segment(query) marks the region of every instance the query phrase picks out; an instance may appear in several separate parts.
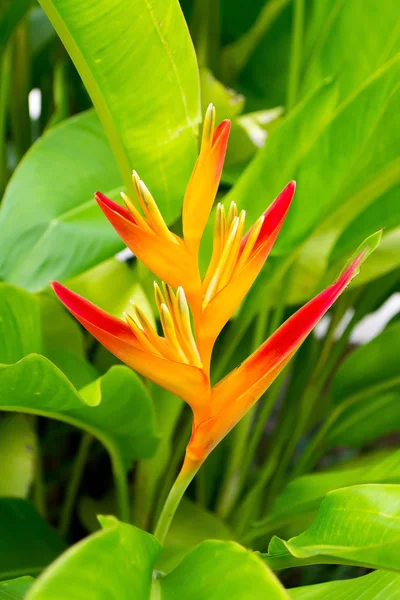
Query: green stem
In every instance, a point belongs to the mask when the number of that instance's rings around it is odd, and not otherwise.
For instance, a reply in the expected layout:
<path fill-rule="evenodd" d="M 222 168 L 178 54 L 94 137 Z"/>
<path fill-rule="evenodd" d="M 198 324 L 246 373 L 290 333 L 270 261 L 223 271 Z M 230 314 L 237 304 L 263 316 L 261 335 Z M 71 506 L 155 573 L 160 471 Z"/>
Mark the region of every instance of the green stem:
<path fill-rule="evenodd" d="M 180 462 L 182 461 L 188 441 L 190 437 L 191 426 L 191 414 L 190 416 L 190 420 L 187 421 L 179 433 L 179 437 L 176 443 L 174 444 L 175 450 L 169 464 L 168 470 L 164 480 L 164 483 L 160 492 L 153 516 L 153 518 L 157 518 L 161 512 L 163 504 L 171 487 Z"/>
<path fill-rule="evenodd" d="M 292 31 L 291 54 L 290 67 L 287 94 L 287 110 L 291 110 L 296 103 L 298 92 L 302 59 L 303 30 L 304 28 L 304 0 L 294 0 L 293 9 Z"/>
<path fill-rule="evenodd" d="M 163 544 L 174 516 L 181 500 L 186 490 L 200 467 L 202 463 L 199 463 L 188 471 L 181 471 L 172 487 L 166 500 L 153 535 L 158 539 L 161 544 Z"/>
<path fill-rule="evenodd" d="M 40 448 L 38 440 L 36 447 L 35 468 L 35 475 L 33 493 L 33 502 L 37 510 L 42 517 L 46 518 L 47 514 L 45 486 L 43 478 L 42 457 Z"/>
<path fill-rule="evenodd" d="M 59 532 L 62 537 L 65 537 L 69 528 L 72 516 L 73 509 L 81 482 L 84 470 L 88 457 L 90 448 L 93 441 L 93 437 L 87 433 L 83 433 L 78 450 L 73 466 L 70 479 L 67 487 L 65 499 L 62 509 L 59 527 Z"/>
<path fill-rule="evenodd" d="M 17 160 L 19 161 L 31 145 L 31 125 L 28 102 L 30 73 L 30 59 L 29 50 L 28 31 L 26 18 L 19 25 L 15 33 L 14 46 L 13 66 L 11 76 L 11 80 L 13 100 L 9 105 L 13 135 Z"/>
<path fill-rule="evenodd" d="M 130 523 L 130 497 L 129 488 L 126 471 L 122 460 L 119 454 L 109 447 L 109 450 L 116 491 L 118 514 L 120 520 L 126 523 Z"/>
<path fill-rule="evenodd" d="M 259 413 L 255 421 L 255 426 L 250 439 L 243 466 L 243 473 L 246 474 L 254 458 L 256 451 L 264 432 L 266 424 L 270 416 L 272 410 L 275 405 L 278 395 L 281 390 L 282 382 L 286 374 L 286 368 L 273 383 L 265 395 L 265 399 L 261 399 L 261 405 Z"/>

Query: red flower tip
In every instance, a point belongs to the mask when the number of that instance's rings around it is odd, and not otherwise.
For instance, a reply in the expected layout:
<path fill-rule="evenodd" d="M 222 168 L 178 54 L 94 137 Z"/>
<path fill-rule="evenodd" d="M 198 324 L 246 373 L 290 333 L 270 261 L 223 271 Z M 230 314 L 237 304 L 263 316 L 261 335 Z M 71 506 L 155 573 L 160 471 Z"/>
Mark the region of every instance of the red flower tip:
<path fill-rule="evenodd" d="M 212 144 L 213 145 L 217 142 L 219 138 L 221 138 L 225 146 L 227 144 L 230 131 L 231 127 L 231 121 L 228 119 L 225 120 L 221 121 L 217 127 L 216 128 L 214 132 Z"/>
<path fill-rule="evenodd" d="M 95 192 L 95 198 L 99 206 L 103 212 L 108 218 L 110 212 L 116 213 L 126 219 L 136 224 L 136 222 L 131 214 L 128 210 L 112 200 L 100 192 Z"/>

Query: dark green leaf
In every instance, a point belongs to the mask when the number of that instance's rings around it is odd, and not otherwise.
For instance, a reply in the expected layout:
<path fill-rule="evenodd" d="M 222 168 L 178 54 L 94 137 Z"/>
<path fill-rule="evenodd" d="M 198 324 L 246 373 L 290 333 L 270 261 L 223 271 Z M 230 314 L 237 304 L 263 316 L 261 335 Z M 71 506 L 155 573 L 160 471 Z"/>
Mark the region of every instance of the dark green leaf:
<path fill-rule="evenodd" d="M 23 600 L 26 593 L 31 586 L 34 580 L 32 577 L 26 576 L 6 581 L 0 582 L 0 600 Z"/>
<path fill-rule="evenodd" d="M 0 498 L 0 553 L 1 557 L 0 572 L 0 579 L 7 579 L 27 574 L 34 575 L 39 573 L 65 549 L 65 545 L 58 537 L 51 527 L 42 519 L 30 503 L 21 499 L 12 499 Z"/>

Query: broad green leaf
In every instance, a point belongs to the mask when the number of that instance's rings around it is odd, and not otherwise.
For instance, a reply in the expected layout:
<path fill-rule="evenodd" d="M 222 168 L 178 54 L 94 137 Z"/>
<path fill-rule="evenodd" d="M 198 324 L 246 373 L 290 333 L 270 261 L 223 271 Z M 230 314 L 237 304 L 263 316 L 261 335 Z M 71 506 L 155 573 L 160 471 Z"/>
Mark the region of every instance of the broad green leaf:
<path fill-rule="evenodd" d="M 46 357 L 57 367 L 63 372 L 76 389 L 79 389 L 84 387 L 99 377 L 100 373 L 90 362 L 70 351 L 61 349 L 56 349 L 45 352 Z"/>
<path fill-rule="evenodd" d="M 397 127 L 381 127 L 381 123 L 387 123 L 398 100 L 397 86 L 400 70 L 400 56 L 376 73 L 353 95 L 335 110 L 332 102 L 322 103 L 324 88 L 304 101 L 282 124 L 272 132 L 265 145 L 243 174 L 227 198 L 227 202 L 234 198 L 243 208 L 248 197 L 254 199 L 250 212 L 251 220 L 255 219 L 261 211 L 260 203 L 267 204 L 266 199 L 274 197 L 291 178 L 297 179 L 297 188 L 295 198 L 274 249 L 274 253 L 287 253 L 305 241 L 323 219 L 329 216 L 333 226 L 337 227 L 351 215 L 355 216 L 379 195 L 398 181 L 400 171 L 395 169 L 379 186 L 373 184 L 392 163 L 397 133 Z M 382 156 L 373 156 L 370 142 L 372 137 L 380 140 L 381 147 L 388 147 Z M 368 182 L 370 192 L 360 196 L 355 204 L 353 196 Z M 368 162 L 369 170 L 359 171 L 361 164 L 364 168 Z M 329 85 L 325 90 L 325 97 L 328 93 Z M 351 183 L 357 180 L 357 188 Z M 308 129 L 307 135 L 302 133 Z"/>
<path fill-rule="evenodd" d="M 348 487 L 330 492 L 323 500 L 317 515 L 310 528 L 300 535 L 287 541 L 275 537 L 271 540 L 268 550 L 268 554 L 262 555 L 268 565 L 274 570 L 313 564 L 346 564 L 400 571 L 400 485 L 377 485 L 373 484 Z"/>
<path fill-rule="evenodd" d="M 21 499 L 0 498 L 0 527 L 1 531 L 0 542 L 0 553 L 1 557 L 0 572 L 0 579 L 7 579 L 27 575 L 35 575 L 39 573 L 65 549 L 65 545 L 58 537 L 55 532 L 40 516 L 29 502 Z"/>
<path fill-rule="evenodd" d="M 163 550 L 156 565 L 157 569 L 163 572 L 168 573 L 179 564 L 189 551 L 202 542 L 209 539 L 218 540 L 232 540 L 233 534 L 225 523 L 214 514 L 206 510 L 199 505 L 184 497 L 179 506 L 168 533 Z"/>
<path fill-rule="evenodd" d="M 288 594 L 295 600 L 337 600 L 340 598 L 347 600 L 396 600 L 400 595 L 400 574 L 381 571 L 377 571 L 364 576 L 344 581 L 335 581 L 314 585 L 290 589 Z"/>
<path fill-rule="evenodd" d="M 153 408 L 147 391 L 137 375 L 125 366 L 113 366 L 105 375 L 87 386 L 79 393 L 62 373 L 44 357 L 36 355 L 29 355 L 16 364 L 8 366 L 0 365 L 0 410 L 15 411 L 42 415 L 69 423 L 85 430 L 99 439 L 109 451 L 112 459 L 122 460 L 128 469 L 134 459 L 151 456 L 155 450 L 158 439 L 155 432 Z"/>
<path fill-rule="evenodd" d="M 112 258 L 78 277 L 68 282 L 68 287 L 77 293 L 83 296 L 106 311 L 121 319 L 124 311 L 131 311 L 131 300 L 141 308 L 149 319 L 152 324 L 155 325 L 154 315 L 148 300 L 143 290 L 138 281 L 136 270 L 132 268 L 126 263 Z"/>
<path fill-rule="evenodd" d="M 329 267 L 336 266 L 343 262 L 344 257 L 347 257 L 361 241 L 374 232 L 380 229 L 384 229 L 384 234 L 398 227 L 400 222 L 400 212 L 398 199 L 400 192 L 400 185 L 397 184 L 386 192 L 357 216 L 342 232 L 331 252 L 329 258 Z M 359 279 L 365 279 L 365 275 L 363 271 L 363 277 Z"/>
<path fill-rule="evenodd" d="M 6 415 L 0 421 L 0 463 L 2 466 L 0 480 L 0 496 L 27 498 L 29 491 L 33 479 L 35 463 L 36 443 L 36 436 L 27 418 L 21 415 Z"/>
<path fill-rule="evenodd" d="M 298 519 L 299 515 L 315 512 L 326 494 L 336 489 L 366 483 L 400 483 L 400 450 L 379 460 L 368 463 L 368 455 L 365 457 L 366 461 L 359 466 L 349 467 L 343 465 L 340 469 L 306 475 L 292 480 L 277 498 L 266 519 L 255 524 L 255 530 L 271 531 Z"/>
<path fill-rule="evenodd" d="M 183 193 L 196 157 L 197 149 L 197 125 L 200 120 L 199 76 L 193 46 L 178 1 L 148 0 L 118 0 L 90 0 L 83 3 L 78 0 L 41 0 L 41 4 L 73 60 L 88 91 L 106 132 L 127 188 L 131 189 L 130 174 L 132 168 L 136 169 L 153 194 L 168 222 L 175 219 L 180 212 Z"/>
<path fill-rule="evenodd" d="M 311 54 L 306 63 L 306 74 L 303 81 L 303 88 L 306 92 L 311 88 L 319 84 L 322 79 L 328 76 L 336 76 L 343 99 L 366 80 L 368 76 L 390 59 L 396 52 L 400 51 L 400 30 L 396 27 L 398 15 L 398 4 L 396 0 L 389 0 L 385 3 L 383 11 L 374 0 L 338 0 L 330 3 L 316 3 L 322 5 L 324 15 L 319 10 L 315 16 L 319 23 L 318 31 Z M 321 23 L 321 15 L 324 19 Z"/>
<path fill-rule="evenodd" d="M 72 317 L 59 300 L 52 295 L 45 293 L 39 296 L 41 312 L 41 325 L 43 341 L 43 350 L 46 355 L 50 352 L 62 350 L 70 351 L 82 359 L 84 356 L 84 338 L 82 330 L 78 322 Z"/>
<path fill-rule="evenodd" d="M 167 600 L 173 600 L 177 598 L 189 598 L 193 600 L 219 600 L 223 598 L 233 598 L 237 600 L 246 600 L 250 598 L 254 600 L 284 600 L 290 597 L 278 580 L 269 569 L 265 569 L 265 565 L 256 554 L 247 550 L 235 542 L 207 541 L 199 545 L 179 564 L 177 568 L 160 581 L 161 597 Z"/>
<path fill-rule="evenodd" d="M 27 576 L 14 579 L 0 582 L 0 600 L 23 600 L 26 593 L 31 586 L 34 580 L 32 577 Z"/>
<path fill-rule="evenodd" d="M 38 299 L 25 291 L 12 286 L 0 283 L 0 363 L 8 364 L 13 363 L 19 360 L 29 353 L 41 351 L 42 344 L 41 335 L 40 306 Z"/>
<path fill-rule="evenodd" d="M 98 600 L 108 599 L 131 600 L 133 590 L 135 600 L 147 600 L 151 597 L 169 600 L 180 598 L 190 598 L 194 600 L 211 600 L 230 597 L 236 600 L 245 600 L 250 597 L 255 599 L 288 600 L 289 596 L 275 577 L 265 566 L 262 560 L 236 543 L 212 541 L 204 542 L 192 551 L 173 572 L 164 577 L 160 574 L 151 574 L 162 547 L 155 538 L 141 530 L 130 525 L 124 524 L 111 517 L 100 517 L 103 530 L 92 535 L 69 550 L 37 580 L 26 597 L 26 600 L 66 600 L 86 598 L 88 587 Z"/>
<path fill-rule="evenodd" d="M 26 600 L 85 600 L 89 595 L 97 600 L 132 600 L 149 600 L 152 582 L 152 569 L 160 549 L 159 543 L 150 534 L 126 524 L 120 523 L 112 517 L 102 517 L 101 522 L 104 529 L 92 535 L 67 551 L 56 563 L 52 565 L 36 581 L 26 596 Z"/>
<path fill-rule="evenodd" d="M 51 279 L 65 280 L 108 258 L 125 247 L 94 201 L 94 194 L 98 188 L 116 199 L 121 188 L 121 178 L 101 124 L 93 111 L 88 111 L 70 119 L 51 129 L 33 145 L 14 173 L 6 190 L 0 212 L 0 278 L 35 292 L 47 287 Z"/>

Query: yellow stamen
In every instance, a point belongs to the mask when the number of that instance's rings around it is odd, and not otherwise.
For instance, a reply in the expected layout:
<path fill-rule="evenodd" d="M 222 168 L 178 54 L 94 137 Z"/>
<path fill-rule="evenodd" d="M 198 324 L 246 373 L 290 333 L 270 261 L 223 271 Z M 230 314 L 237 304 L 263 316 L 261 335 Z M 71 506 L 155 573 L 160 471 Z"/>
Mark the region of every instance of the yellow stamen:
<path fill-rule="evenodd" d="M 134 205 L 132 201 L 124 192 L 119 192 L 127 208 L 135 220 L 138 226 L 149 232 L 153 233 L 151 229 L 145 220 L 140 214 Z"/>
<path fill-rule="evenodd" d="M 214 227 L 213 248 L 211 260 L 203 281 L 203 289 L 207 289 L 211 278 L 213 276 L 225 244 L 226 226 L 225 210 L 223 204 L 218 203 L 217 207 Z"/>
<path fill-rule="evenodd" d="M 171 348 L 175 353 L 179 361 L 186 363 L 188 362 L 186 357 L 181 347 L 177 338 L 175 329 L 172 317 L 167 306 L 164 302 L 161 306 L 160 316 L 161 322 L 165 337 Z"/>
<path fill-rule="evenodd" d="M 154 286 L 154 291 L 155 299 L 159 314 L 161 311 L 161 306 L 165 301 L 163 295 L 159 286 L 157 282 L 155 280 L 153 284 Z"/>
<path fill-rule="evenodd" d="M 200 356 L 197 348 L 192 329 L 188 304 L 183 288 L 180 286 L 177 291 L 177 295 L 176 295 L 179 318 L 179 328 L 187 350 L 190 356 L 191 362 L 197 366 L 201 367 L 202 365 Z"/>
<path fill-rule="evenodd" d="M 238 218 L 239 219 L 238 226 L 228 258 L 222 271 L 219 283 L 217 287 L 217 292 L 224 287 L 230 280 L 234 270 L 237 264 L 237 259 L 243 234 L 246 212 L 242 210 Z"/>
<path fill-rule="evenodd" d="M 132 304 L 134 310 L 136 315 L 136 320 L 139 324 L 146 335 L 151 344 L 162 354 L 165 352 L 165 344 L 163 344 L 164 340 L 159 336 L 147 318 L 143 311 L 138 305 Z"/>
<path fill-rule="evenodd" d="M 215 121 L 215 108 L 213 104 L 209 104 L 205 116 L 203 124 L 202 139 L 200 153 L 200 157 L 211 148 L 214 133 Z"/>
<path fill-rule="evenodd" d="M 230 207 L 229 205 L 228 213 L 226 221 L 227 229 L 229 232 L 233 219 L 238 216 L 238 211 L 237 206 L 235 202 L 231 202 Z"/>
<path fill-rule="evenodd" d="M 239 225 L 239 217 L 235 217 L 232 222 L 232 223 L 228 237 L 219 261 L 206 292 L 203 303 L 203 305 L 206 305 L 216 293 L 219 282 L 229 258 L 230 252 L 234 246 L 238 231 Z"/>
<path fill-rule="evenodd" d="M 141 327 L 131 315 L 125 312 L 124 311 L 124 316 L 128 324 L 131 328 L 137 338 L 139 343 L 142 345 L 143 349 L 149 352 L 156 354 L 162 355 L 162 353 L 157 350 L 154 346 L 148 339 L 145 333 Z"/>
<path fill-rule="evenodd" d="M 161 214 L 155 201 L 150 192 L 144 183 L 139 177 L 135 170 L 134 172 L 133 170 L 132 177 L 135 189 L 138 199 L 146 215 L 149 224 L 155 233 L 167 240 L 177 243 L 175 238 L 168 228 Z"/>
<path fill-rule="evenodd" d="M 262 227 L 265 219 L 263 214 L 255 223 L 252 229 L 238 261 L 237 270 L 241 269 L 245 265 L 249 258 L 256 243 Z"/>

